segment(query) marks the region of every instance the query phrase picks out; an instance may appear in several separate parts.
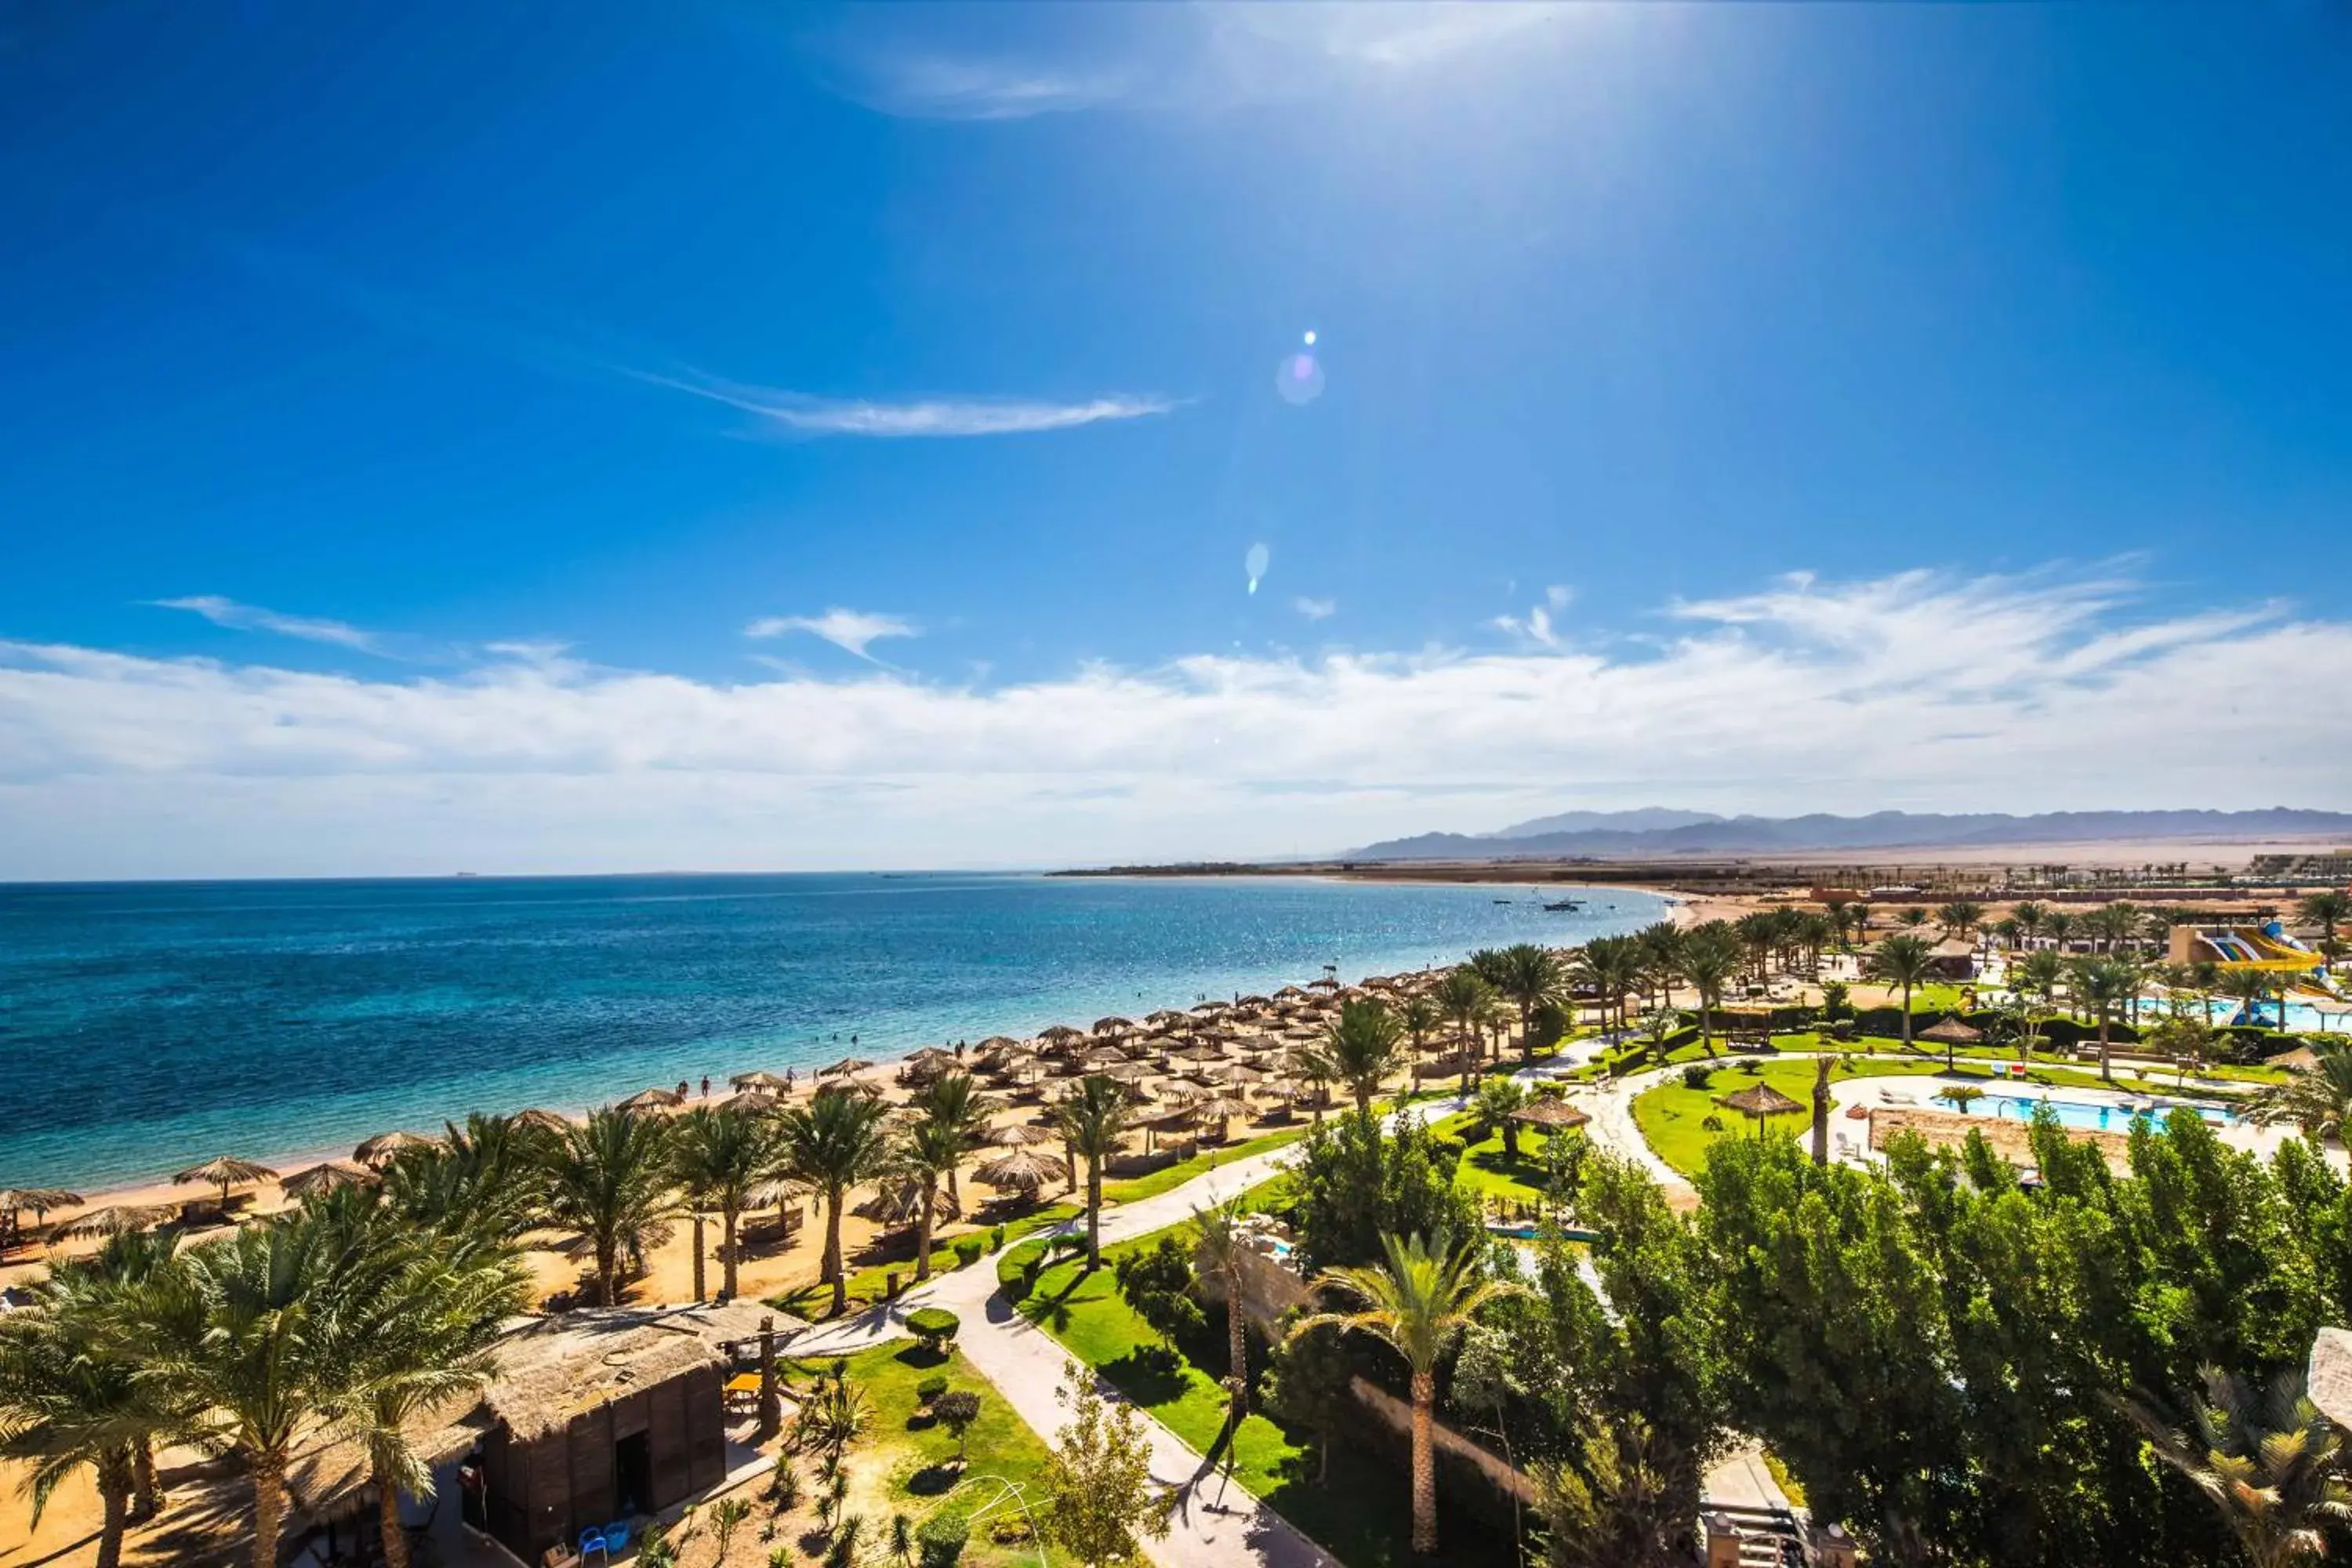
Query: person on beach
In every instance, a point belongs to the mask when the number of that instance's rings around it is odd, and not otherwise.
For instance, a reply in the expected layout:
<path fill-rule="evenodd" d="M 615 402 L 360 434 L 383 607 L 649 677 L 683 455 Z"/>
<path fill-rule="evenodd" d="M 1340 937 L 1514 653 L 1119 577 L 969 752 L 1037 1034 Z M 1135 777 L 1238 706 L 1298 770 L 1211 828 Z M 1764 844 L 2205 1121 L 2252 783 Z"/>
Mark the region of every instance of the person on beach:
<path fill-rule="evenodd" d="M 711 1081 L 709 1076 L 705 1075 L 700 1081 L 700 1097 L 706 1100 L 709 1097 Z"/>
<path fill-rule="evenodd" d="M 681 1080 L 677 1087 L 677 1096 L 681 1100 L 687 1099 L 689 1093 L 690 1086 L 687 1080 Z"/>

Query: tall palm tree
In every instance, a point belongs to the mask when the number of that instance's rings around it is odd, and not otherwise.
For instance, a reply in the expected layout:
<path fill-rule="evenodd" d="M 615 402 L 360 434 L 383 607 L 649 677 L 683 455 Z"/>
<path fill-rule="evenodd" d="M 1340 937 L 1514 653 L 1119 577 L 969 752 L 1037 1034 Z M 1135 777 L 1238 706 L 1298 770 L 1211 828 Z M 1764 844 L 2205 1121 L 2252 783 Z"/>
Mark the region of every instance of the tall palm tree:
<path fill-rule="evenodd" d="M 348 1251 L 333 1227 L 307 1214 L 241 1228 L 232 1237 L 187 1251 L 180 1265 L 142 1289 L 131 1311 L 148 1348 L 141 1375 L 172 1407 L 195 1413 L 197 1440 L 242 1458 L 254 1492 L 254 1568 L 276 1568 L 278 1542 L 287 1509 L 286 1470 L 296 1439 L 346 1396 L 359 1361 L 360 1305 L 383 1280 L 384 1262 Z"/>
<path fill-rule="evenodd" d="M 136 1338 L 124 1332 L 120 1319 L 125 1288 L 122 1274 L 95 1262 L 60 1264 L 37 1290 L 41 1310 L 0 1317 L 0 1457 L 25 1464 L 24 1487 L 32 1502 L 32 1523 L 37 1527 L 58 1487 L 83 1468 L 92 1471 L 102 1508 L 97 1568 L 119 1568 L 125 1527 L 140 1487 L 141 1458 L 156 1434 L 171 1426 L 168 1405 L 142 1375 Z M 147 1238 L 124 1237 L 115 1240 L 144 1243 Z"/>
<path fill-rule="evenodd" d="M 2048 913 L 2042 918 L 2042 927 L 2049 934 L 2055 949 L 2062 953 L 2065 952 L 2076 924 L 2075 917 L 2068 910 L 2059 910 Z"/>
<path fill-rule="evenodd" d="M 920 1088 L 908 1102 L 908 1110 L 916 1119 L 939 1125 L 945 1134 L 961 1139 L 968 1147 L 976 1142 L 987 1122 L 987 1113 L 971 1074 L 960 1070 L 947 1071 Z M 960 1203 L 957 1170 L 952 1165 L 944 1172 L 950 1200 Z"/>
<path fill-rule="evenodd" d="M 698 1215 L 697 1299 L 701 1300 L 699 1215 L 715 1209 L 721 1224 L 722 1295 L 731 1301 L 739 1293 L 739 1226 L 754 1188 L 776 1175 L 782 1158 L 772 1124 L 742 1110 L 704 1106 L 689 1110 L 671 1122 L 668 1137 L 673 1176 L 684 1189 Z"/>
<path fill-rule="evenodd" d="M 1718 922 L 1686 932 L 1679 963 L 1681 974 L 1698 994 L 1698 1012 L 1703 1052 L 1711 1058 L 1715 1056 L 1711 1035 L 1712 1013 L 1720 1006 L 1725 988 L 1738 970 L 1738 947 L 1728 930 Z"/>
<path fill-rule="evenodd" d="M 400 1264 L 354 1304 L 342 1388 L 328 1404 L 330 1418 L 363 1446 L 377 1499 L 387 1568 L 407 1568 L 410 1551 L 398 1510 L 401 1492 L 429 1499 L 434 1485 L 430 1458 L 418 1454 L 407 1437 L 411 1419 L 485 1385 L 493 1371 L 492 1349 L 506 1320 L 522 1311 L 528 1301 L 527 1281 L 503 1251 L 446 1254 L 424 1237 L 403 1239 L 387 1237 L 381 1245 L 399 1252 Z"/>
<path fill-rule="evenodd" d="M 1444 1020 L 1437 1005 L 1429 995 L 1417 994 L 1404 999 L 1396 1008 L 1397 1019 L 1416 1056 L 1423 1049 L 1426 1039 Z"/>
<path fill-rule="evenodd" d="M 2322 931 L 2321 951 L 2331 961 L 2337 955 L 2337 925 L 2352 919 L 2352 895 L 2342 889 L 2326 889 L 2302 897 L 2297 907 L 2298 916 L 2303 921 L 2319 925 Z"/>
<path fill-rule="evenodd" d="M 2256 1025 L 2261 1024 L 2261 1008 L 2272 996 L 2274 987 L 2272 978 L 2260 970 L 2233 968 L 2220 973 L 2218 989 L 2221 994 L 2239 1003 L 2245 1021 Z"/>
<path fill-rule="evenodd" d="M 1465 965 L 1450 970 L 1433 991 L 1433 998 L 1443 1016 L 1456 1030 L 1458 1049 L 1465 1057 L 1464 1087 L 1467 1089 L 1470 1041 L 1474 1030 L 1482 1030 L 1495 1005 L 1495 993 L 1480 974 Z"/>
<path fill-rule="evenodd" d="M 623 1258 L 639 1259 L 667 1233 L 666 1223 L 676 1209 L 668 1142 L 670 1124 L 651 1115 L 634 1115 L 607 1107 L 593 1111 L 584 1123 L 568 1127 L 550 1141 L 544 1153 L 544 1223 L 572 1235 L 593 1255 L 599 1304 L 615 1305 L 621 1293 Z"/>
<path fill-rule="evenodd" d="M 937 1196 L 943 1183 L 952 1183 L 957 1168 L 972 1147 L 966 1132 L 952 1121 L 924 1115 L 905 1125 L 892 1164 L 895 1173 L 912 1181 L 919 1190 L 920 1201 L 916 1218 L 917 1238 L 916 1282 L 929 1279 Z"/>
<path fill-rule="evenodd" d="M 1252 1237 L 1241 1224 L 1246 1212 L 1238 1196 L 1193 1211 L 1198 1236 L 1195 1252 L 1196 1272 L 1216 1277 L 1224 1293 L 1228 1321 L 1229 1388 L 1228 1430 L 1237 1426 L 1245 1412 L 1248 1379 L 1246 1316 L 1242 1308 L 1243 1293 L 1241 1277 L 1244 1255 L 1251 1251 Z"/>
<path fill-rule="evenodd" d="M 2252 1568 L 2280 1568 L 2328 1555 L 2328 1528 L 2352 1522 L 2352 1492 L 2337 1471 L 2344 1436 L 2305 1395 L 2302 1374 L 2291 1370 L 2275 1380 L 2259 1397 L 2241 1380 L 2210 1365 L 2202 1370 L 2203 1395 L 2190 1399 L 2190 1421 L 2184 1426 L 2141 1401 L 2122 1402 L 2147 1436 L 2156 1456 L 2210 1500 Z"/>
<path fill-rule="evenodd" d="M 1571 973 L 1577 982 L 1592 985 L 1597 992 L 1601 1013 L 1601 1026 L 1625 1026 L 1625 996 L 1638 984 L 1643 970 L 1639 941 L 1631 936 L 1600 937 L 1589 942 L 1578 955 Z"/>
<path fill-rule="evenodd" d="M 1103 1163 L 1118 1149 L 1127 1131 L 1130 1106 L 1124 1089 L 1108 1076 L 1087 1075 L 1056 1105 L 1055 1113 L 1058 1128 L 1075 1158 L 1085 1160 L 1087 1170 L 1087 1271 L 1100 1268 L 1100 1215 L 1103 1198 Z"/>
<path fill-rule="evenodd" d="M 1870 973 L 1883 984 L 1900 986 L 1902 993 L 1901 1040 L 1905 1050 L 1914 1049 L 1911 1005 L 1915 986 L 1929 979 L 1934 972 L 1934 954 L 1927 942 L 1913 934 L 1895 934 L 1882 941 L 1871 954 Z"/>
<path fill-rule="evenodd" d="M 1298 1321 L 1290 1331 L 1294 1335 L 1325 1324 L 1370 1334 L 1397 1351 L 1409 1366 L 1412 1416 L 1412 1551 L 1426 1556 L 1438 1549 L 1433 1431 L 1437 1363 L 1485 1302 L 1519 1287 L 1480 1278 L 1476 1240 L 1432 1251 L 1420 1236 L 1404 1238 L 1383 1235 L 1384 1260 L 1377 1266 L 1327 1268 L 1315 1281 L 1319 1290 L 1337 1290 L 1356 1298 L 1362 1304 L 1355 1312 L 1318 1312 Z"/>
<path fill-rule="evenodd" d="M 1748 966 L 1759 983 L 1767 978 L 1770 965 L 1770 957 L 1777 943 L 1777 931 L 1770 913 L 1759 910 L 1742 916 L 1731 925 L 1732 933 L 1738 946 L 1746 954 Z"/>
<path fill-rule="evenodd" d="M 1796 937 L 1806 951 L 1808 977 L 1818 981 L 1823 950 L 1837 939 L 1837 929 L 1827 916 L 1817 912 L 1801 911 L 1796 914 Z"/>
<path fill-rule="evenodd" d="M 1318 1046 L 1312 1043 L 1304 1043 L 1294 1047 L 1288 1054 L 1289 1068 L 1295 1076 L 1313 1085 L 1316 1091 L 1314 1121 L 1320 1124 L 1328 1087 L 1339 1080 L 1337 1068 Z"/>
<path fill-rule="evenodd" d="M 1673 984 L 1679 976 L 1683 940 L 1683 931 L 1670 921 L 1661 921 L 1643 928 L 1636 933 L 1644 974 L 1661 988 L 1663 1005 L 1671 1009 L 1673 1005 Z"/>
<path fill-rule="evenodd" d="M 1355 1099 L 1360 1114 L 1370 1120 L 1372 1101 L 1384 1081 L 1404 1065 L 1402 1028 L 1391 1010 L 1376 1000 L 1361 999 L 1343 1003 L 1339 1017 L 1329 1026 L 1320 1045 L 1340 1080 L 1348 1085 Z"/>
<path fill-rule="evenodd" d="M 1832 928 L 1833 938 L 1842 947 L 1844 943 L 1846 929 L 1855 908 L 1850 900 L 1832 899 L 1824 902 L 1822 912 Z"/>
<path fill-rule="evenodd" d="M 540 1223 L 544 1203 L 545 1163 L 558 1135 L 512 1118 L 470 1114 L 463 1126 L 446 1122 L 441 1140 L 402 1150 L 382 1173 L 381 1186 L 392 1208 L 413 1225 L 443 1234 L 459 1233 L 513 1240 Z"/>
<path fill-rule="evenodd" d="M 1532 1051 L 1531 1020 L 1536 1008 L 1556 998 L 1562 989 L 1563 978 L 1559 959 L 1549 950 L 1534 943 L 1517 943 L 1503 951 L 1502 980 L 1496 988 L 1518 1008 L 1521 1052 Z"/>
<path fill-rule="evenodd" d="M 883 1103 L 852 1093 L 818 1094 L 810 1104 L 788 1109 L 777 1121 L 782 1173 L 810 1185 L 822 1197 L 827 1219 L 819 1281 L 833 1287 L 832 1313 L 836 1317 L 846 1308 L 847 1295 L 839 1230 L 845 1197 L 851 1189 L 881 1174 L 887 1166 L 891 1148 Z"/>
<path fill-rule="evenodd" d="M 1941 904 L 1937 912 L 1937 921 L 1948 937 L 1962 940 L 1969 939 L 1983 921 L 1985 910 L 1981 903 L 1969 900 L 1956 900 Z"/>
<path fill-rule="evenodd" d="M 2138 989 L 2137 973 L 2132 967 L 2107 956 L 2086 956 L 2071 966 L 2068 986 L 2078 1005 L 2095 1017 L 2098 1027 L 2101 1079 L 2111 1082 L 2111 1029 L 2116 1006 L 2136 995 Z"/>
<path fill-rule="evenodd" d="M 2308 1047 L 2315 1059 L 2312 1068 L 2293 1071 L 2284 1082 L 2263 1087 L 2248 1102 L 2248 1117 L 2260 1123 L 2294 1125 L 2315 1142 L 2344 1138 L 2347 1114 L 2352 1116 L 2352 1044 L 2322 1037 Z"/>

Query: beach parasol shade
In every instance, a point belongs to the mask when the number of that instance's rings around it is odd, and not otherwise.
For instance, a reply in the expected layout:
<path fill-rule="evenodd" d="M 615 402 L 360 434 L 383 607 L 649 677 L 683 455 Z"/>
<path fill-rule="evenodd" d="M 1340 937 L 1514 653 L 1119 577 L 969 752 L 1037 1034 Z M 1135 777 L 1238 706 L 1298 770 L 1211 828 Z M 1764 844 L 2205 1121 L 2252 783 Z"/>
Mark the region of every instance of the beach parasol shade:
<path fill-rule="evenodd" d="M 773 1110 L 780 1102 L 777 1095 L 760 1089 L 746 1089 L 719 1102 L 719 1110 L 749 1114 L 759 1114 Z"/>
<path fill-rule="evenodd" d="M 176 1206 L 166 1204 L 110 1205 L 91 1209 L 57 1227 L 53 1237 L 59 1239 L 81 1237 L 107 1237 L 151 1228 L 175 1216 Z"/>
<path fill-rule="evenodd" d="M 1072 1026 L 1057 1023 L 1039 1031 L 1037 1038 L 1052 1041 L 1084 1037 L 1085 1032 Z"/>
<path fill-rule="evenodd" d="M 62 1188 L 0 1188 L 0 1211 L 5 1211 L 13 1221 L 18 1211 L 30 1209 L 38 1216 L 45 1217 L 49 1211 L 79 1205 L 84 1200 L 81 1195 Z"/>
<path fill-rule="evenodd" d="M 1014 1123 L 994 1128 L 983 1134 L 980 1141 L 982 1146 L 999 1148 L 1017 1148 L 1049 1143 L 1055 1141 L 1055 1134 L 1048 1129 L 1027 1123 Z"/>
<path fill-rule="evenodd" d="M 1508 1117 L 1511 1121 L 1551 1131 L 1580 1127 L 1591 1120 L 1589 1114 L 1559 1096 L 1545 1096 L 1532 1100 Z"/>
<path fill-rule="evenodd" d="M 1132 1020 L 1119 1016 L 1109 1016 L 1094 1021 L 1091 1032 L 1097 1036 L 1120 1034 L 1133 1030 L 1136 1026 Z"/>
<path fill-rule="evenodd" d="M 530 1108 L 514 1114 L 510 1120 L 517 1129 L 537 1129 L 562 1133 L 571 1126 L 571 1122 L 560 1113 L 542 1108 Z"/>
<path fill-rule="evenodd" d="M 747 1207 L 755 1210 L 770 1207 L 781 1208 L 787 1204 L 796 1202 L 807 1196 L 810 1190 L 803 1183 L 780 1178 L 756 1184 L 746 1192 L 745 1199 Z"/>
<path fill-rule="evenodd" d="M 926 1194 L 923 1184 L 915 1179 L 887 1183 L 851 1212 L 890 1229 L 915 1224 L 920 1215 Z M 950 1222 L 960 1216 L 960 1206 L 943 1188 L 934 1187 L 929 1194 L 933 1219 Z"/>
<path fill-rule="evenodd" d="M 223 1155 L 177 1173 L 172 1178 L 174 1184 L 209 1184 L 220 1186 L 222 1205 L 226 1207 L 230 1188 L 235 1184 L 276 1180 L 278 1173 L 270 1168 L 239 1157 Z"/>
<path fill-rule="evenodd" d="M 846 1058 L 818 1069 L 816 1077 L 820 1079 L 829 1079 L 852 1075 L 870 1069 L 875 1064 L 865 1058 Z"/>
<path fill-rule="evenodd" d="M 1915 1038 L 1958 1045 L 1970 1045 L 1979 1043 L 1984 1038 L 1983 1032 L 1967 1024 L 1955 1016 L 1948 1016 L 1933 1026 L 1917 1033 Z"/>
<path fill-rule="evenodd" d="M 404 1131 L 394 1131 L 373 1136 L 360 1143 L 354 1151 L 353 1159 L 363 1164 L 378 1167 L 387 1164 L 404 1150 L 432 1145 L 436 1141 L 425 1135 Z"/>
<path fill-rule="evenodd" d="M 1218 1096 L 1195 1101 L 1187 1108 L 1195 1120 L 1209 1120 L 1226 1121 L 1235 1117 L 1244 1117 L 1253 1113 L 1253 1108 L 1241 1100 L 1229 1096 Z"/>
<path fill-rule="evenodd" d="M 1154 1025 L 1163 1025 L 1172 1023 L 1181 1023 L 1186 1019 L 1187 1015 L 1178 1009 L 1163 1008 L 1148 1014 L 1145 1022 Z"/>
<path fill-rule="evenodd" d="M 617 1109 L 624 1112 L 633 1113 L 659 1109 L 674 1108 L 683 1103 L 682 1099 L 674 1089 L 655 1087 L 639 1092 L 619 1102 Z"/>
<path fill-rule="evenodd" d="M 1799 1111 L 1804 1109 L 1799 1102 L 1768 1084 L 1760 1082 L 1718 1099 L 1717 1104 L 1757 1118 L 1759 1136 L 1765 1121 L 1772 1115 Z"/>
<path fill-rule="evenodd" d="M 338 1162 L 327 1162 L 280 1179 L 281 1189 L 288 1196 L 299 1200 L 316 1194 L 327 1193 L 344 1186 L 364 1184 L 375 1179 L 372 1173 L 359 1165 Z"/>
<path fill-rule="evenodd" d="M 982 1163 L 974 1173 L 974 1179 L 992 1187 L 1029 1191 L 1068 1179 L 1068 1167 L 1061 1161 L 1030 1148 L 1014 1148 Z"/>
<path fill-rule="evenodd" d="M 791 1087 L 789 1081 L 780 1075 L 763 1069 L 734 1075 L 729 1080 L 730 1087 L 740 1090 L 765 1090 L 780 1094 L 787 1092 Z"/>
<path fill-rule="evenodd" d="M 1010 1037 L 999 1035 L 987 1037 L 980 1041 L 976 1048 L 982 1052 L 988 1052 L 1017 1048 L 1021 1042 Z"/>
<path fill-rule="evenodd" d="M 881 1087 L 868 1079 L 851 1077 L 837 1079 L 819 1085 L 815 1091 L 817 1095 L 857 1095 L 869 1100 L 881 1099 L 885 1092 Z"/>

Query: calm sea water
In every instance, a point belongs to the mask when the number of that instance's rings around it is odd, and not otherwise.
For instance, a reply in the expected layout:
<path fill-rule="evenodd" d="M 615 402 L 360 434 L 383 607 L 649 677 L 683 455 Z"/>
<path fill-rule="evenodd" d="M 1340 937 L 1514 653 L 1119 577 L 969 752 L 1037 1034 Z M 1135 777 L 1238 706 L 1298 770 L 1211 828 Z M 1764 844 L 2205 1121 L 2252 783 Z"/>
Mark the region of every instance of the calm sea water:
<path fill-rule="evenodd" d="M 1594 891 L 1581 913 L 1543 912 L 1527 888 L 1390 885 L 1294 879 L 1080 879 L 987 875 L 803 875 L 0 887 L 0 1185 L 147 1180 L 222 1152 L 261 1156 L 335 1147 L 396 1125 L 428 1129 L 469 1110 L 578 1109 L 659 1084 L 861 1056 L 883 1060 L 920 1046 L 1171 1006 L 1311 979 L 1334 963 L 1343 980 L 1456 959 L 1473 948 L 1528 939 L 1560 945 L 1664 917 L 1664 900 L 1634 892 Z"/>

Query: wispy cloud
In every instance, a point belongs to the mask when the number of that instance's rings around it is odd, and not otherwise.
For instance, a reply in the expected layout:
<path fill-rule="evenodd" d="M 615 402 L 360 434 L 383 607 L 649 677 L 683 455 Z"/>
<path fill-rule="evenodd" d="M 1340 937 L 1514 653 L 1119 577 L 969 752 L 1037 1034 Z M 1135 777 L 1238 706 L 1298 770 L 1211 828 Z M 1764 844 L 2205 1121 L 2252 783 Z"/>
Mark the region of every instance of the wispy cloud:
<path fill-rule="evenodd" d="M 2273 605 L 2221 605 L 2178 616 L 2146 614 L 2131 582 L 1905 574 L 1857 583 L 1784 578 L 1748 594 L 1667 605 L 1664 636 L 1647 644 L 1289 658 L 1207 654 L 1142 670 L 1103 666 L 993 688 L 861 668 L 855 677 L 792 671 L 742 682 L 509 658 L 445 676 L 362 676 L 0 642 L 0 876 L 263 874 L 330 871 L 1059 863 L 1324 851 L 1390 834 L 1538 813 L 1561 800 L 1757 811 L 2352 805 L 2352 691 L 2309 672 L 2352 668 L 2352 618 L 2297 619 Z M 863 647 L 906 622 L 838 610 L 773 624 Z M 2149 712 L 2196 714 L 2194 745 L 2149 745 Z M 1442 818 L 1428 816 L 1432 793 L 1457 790 Z"/>
<path fill-rule="evenodd" d="M 862 658 L 873 660 L 869 645 L 881 639 L 913 637 L 920 635 L 917 626 L 901 617 L 835 606 L 815 616 L 774 616 L 757 619 L 743 628 L 746 637 L 769 638 L 797 633 L 812 634 Z"/>
<path fill-rule="evenodd" d="M 792 434 L 888 438 L 959 437 L 1037 433 L 1166 415 L 1180 405 L 1177 400 L 1158 395 L 1113 394 L 1069 402 L 1016 398 L 925 397 L 898 401 L 829 398 L 694 375 L 677 376 L 633 371 L 634 378 L 741 410 Z"/>
<path fill-rule="evenodd" d="M 1124 78 L 1113 72 L 1076 72 L 1040 64 L 910 53 L 870 57 L 853 93 L 865 106 L 893 116 L 963 121 L 1010 121 L 1090 109 L 1119 99 L 1126 89 Z"/>
<path fill-rule="evenodd" d="M 1293 599 L 1293 607 L 1301 616 L 1311 621 L 1321 621 L 1333 616 L 1339 607 L 1335 599 L 1319 599 L 1302 595 Z"/>
<path fill-rule="evenodd" d="M 224 628 L 268 633 L 338 646 L 386 657 L 386 640 L 382 636 L 337 620 L 290 615 L 215 595 L 192 595 L 148 602 L 153 606 L 191 612 Z"/>

